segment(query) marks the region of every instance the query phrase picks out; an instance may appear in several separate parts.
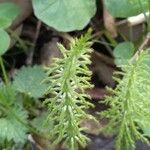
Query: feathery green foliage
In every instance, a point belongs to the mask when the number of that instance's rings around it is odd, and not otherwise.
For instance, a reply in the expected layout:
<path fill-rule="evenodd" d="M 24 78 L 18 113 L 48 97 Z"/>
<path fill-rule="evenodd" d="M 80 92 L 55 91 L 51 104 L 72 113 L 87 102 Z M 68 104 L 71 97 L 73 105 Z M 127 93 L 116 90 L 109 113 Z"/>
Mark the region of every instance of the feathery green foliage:
<path fill-rule="evenodd" d="M 110 120 L 107 127 L 103 130 L 105 131 L 117 134 L 116 146 L 116 150 L 120 150 L 124 149 L 127 150 L 131 149 L 135 149 L 135 142 L 138 140 L 148 143 L 148 141 L 144 135 L 140 130 L 142 126 L 150 123 L 150 91 L 150 58 L 150 54 L 147 52 L 141 52 L 138 57 L 135 63 L 133 64 L 129 64 L 125 66 L 123 66 L 123 72 L 119 72 L 118 74 L 123 75 L 123 79 L 119 79 L 118 77 L 115 77 L 115 79 L 118 83 L 117 87 L 113 90 L 114 89 L 109 89 L 111 93 L 112 91 L 113 96 L 109 96 L 105 99 L 104 103 L 109 105 L 110 107 L 109 109 L 101 113 L 100 112 L 101 116 L 108 118 Z"/>
<path fill-rule="evenodd" d="M 51 93 L 53 96 L 44 102 L 48 103 L 49 113 L 50 113 L 48 119 L 55 123 L 54 127 L 50 134 L 50 136 L 54 142 L 53 143 L 54 146 L 60 142 L 60 141 L 64 140 L 64 146 L 68 145 L 68 149 L 73 150 L 78 149 L 78 143 L 84 147 L 88 139 L 82 132 L 84 129 L 80 127 L 80 123 L 82 119 L 87 118 L 94 118 L 85 112 L 88 107 L 93 105 L 87 101 L 90 97 L 86 94 L 84 92 L 86 88 L 91 88 L 92 86 L 89 81 L 91 74 L 87 66 L 91 63 L 89 53 L 93 51 L 90 49 L 91 43 L 89 41 L 90 37 L 90 32 L 78 39 L 72 39 L 70 46 L 70 50 L 65 49 L 61 44 L 58 45 L 63 55 L 63 58 L 59 58 L 55 59 L 55 63 L 53 64 L 52 68 L 47 68 L 47 72 L 49 76 L 45 81 L 50 82 L 50 86 L 47 93 Z"/>

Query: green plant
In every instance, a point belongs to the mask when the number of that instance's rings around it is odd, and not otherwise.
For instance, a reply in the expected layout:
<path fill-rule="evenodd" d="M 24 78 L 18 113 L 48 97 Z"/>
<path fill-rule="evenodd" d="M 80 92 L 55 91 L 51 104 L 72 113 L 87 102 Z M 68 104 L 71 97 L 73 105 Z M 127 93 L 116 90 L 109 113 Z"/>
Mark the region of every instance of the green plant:
<path fill-rule="evenodd" d="M 11 3 L 1 3 L 0 6 L 0 65 L 2 69 L 3 75 L 5 82 L 9 82 L 8 81 L 6 73 L 3 62 L 2 57 L 2 56 L 7 50 L 9 46 L 10 42 L 10 38 L 8 34 L 5 30 L 6 29 L 10 26 L 12 22 L 19 13 L 19 9 L 15 4 Z M 12 12 L 14 13 L 11 13 Z"/>
<path fill-rule="evenodd" d="M 71 0 L 45 0 L 44 2 L 41 0 L 32 0 L 33 7 L 33 11 L 34 11 L 36 17 L 49 26 L 59 31 L 63 31 L 64 32 L 69 31 L 80 30 L 84 28 L 89 22 L 96 12 L 96 0 L 85 0 L 87 1 L 81 0 L 75 0 L 77 1 Z M 5 29 L 11 25 L 12 21 L 16 16 L 17 13 L 18 15 L 18 10 L 17 6 L 13 3 L 8 3 L 4 2 L 6 3 L 0 3 L 0 28 L 5 28 Z"/>
<path fill-rule="evenodd" d="M 8 34 L 5 30 L 7 28 L 11 25 L 12 22 L 19 13 L 19 9 L 15 4 L 11 3 L 1 3 L 0 6 L 0 64 L 2 72 L 4 82 L 0 82 L 0 143 L 0 149 L 4 148 L 2 147 L 3 143 L 9 143 L 6 145 L 11 147 L 11 144 L 20 142 L 24 144 L 27 138 L 27 132 L 30 131 L 33 133 L 36 133 L 36 130 L 31 126 L 29 124 L 27 120 L 28 116 L 28 114 L 24 107 L 24 99 L 20 98 L 20 93 L 24 93 L 23 98 L 25 94 L 36 98 L 42 96 L 47 86 L 45 84 L 41 84 L 42 81 L 45 76 L 45 74 L 41 67 L 36 66 L 34 67 L 22 68 L 16 76 L 15 76 L 13 84 L 11 82 L 8 77 L 2 57 L 8 49 L 9 47 L 10 42 L 10 38 Z M 34 74 L 34 79 L 31 86 L 31 78 Z M 30 91 L 26 90 L 26 89 L 30 88 Z M 38 91 L 37 89 L 37 85 L 39 86 Z M 39 75 L 37 78 L 35 74 Z M 29 81 L 30 79 L 30 82 L 26 82 Z M 35 91 L 36 88 L 36 93 Z"/>
<path fill-rule="evenodd" d="M 11 86 L 13 85 L 6 85 L 2 83 L 0 85 L 0 137 L 1 141 L 8 140 L 6 141 L 10 141 L 12 140 L 15 142 L 24 142 L 26 138 L 26 134 L 27 130 L 28 130 L 26 126 L 22 125 L 22 121 L 23 123 L 27 123 L 27 113 L 23 108 L 21 104 L 17 103 L 16 98 L 16 94 L 15 89 Z"/>
<path fill-rule="evenodd" d="M 0 149 L 6 148 L 11 149 L 13 144 L 20 142 L 24 144 L 27 138 L 27 132 L 41 135 L 47 138 L 47 134 L 53 143 L 52 146 L 55 150 L 55 146 L 59 143 L 62 142 L 65 149 L 69 149 L 74 150 L 78 149 L 79 145 L 85 147 L 88 139 L 84 132 L 86 130 L 79 125 L 85 119 L 92 119 L 96 121 L 95 118 L 87 113 L 87 109 L 93 105 L 89 102 L 90 96 L 85 93 L 85 89 L 93 87 L 90 82 L 91 73 L 87 67 L 91 63 L 89 55 L 91 51 L 90 32 L 78 39 L 76 38 L 71 40 L 69 51 L 59 43 L 58 45 L 63 56 L 63 58 L 57 58 L 52 66 L 46 69 L 47 76 L 41 66 L 23 67 L 18 71 L 14 77 L 12 82 L 9 80 L 2 57 L 8 49 L 11 40 L 6 30 L 19 13 L 19 8 L 12 3 L 0 3 L 0 64 L 4 81 L 0 85 Z M 150 83 L 148 79 L 150 78 L 150 57 L 149 50 L 146 52 L 139 53 L 135 62 L 128 62 L 134 52 L 134 47 L 132 43 L 128 42 L 125 42 L 118 45 L 114 50 L 115 61 L 117 65 L 122 65 L 122 71 L 116 74 L 124 78 L 115 77 L 118 84 L 115 89 L 109 89 L 112 94 L 112 96 L 107 97 L 104 103 L 110 105 L 109 109 L 101 113 L 102 117 L 108 118 L 110 122 L 106 128 L 105 132 L 111 132 L 117 135 L 116 148 L 118 150 L 126 149 L 124 150 L 135 149 L 135 143 L 137 140 L 141 140 L 149 144 L 146 136 L 150 136 L 149 129 L 150 120 L 149 117 L 150 113 L 149 109 L 150 101 L 149 103 L 150 96 L 149 92 L 150 88 Z M 88 23 L 96 11 L 96 0 L 54 0 L 32 0 L 33 8 L 36 17 L 48 25 L 59 31 L 71 31 L 83 29 Z M 139 14 L 149 10 L 150 1 L 132 0 L 103 0 L 106 7 L 114 17 L 127 17 Z M 48 107 L 48 112 L 43 111 L 39 117 L 37 117 L 38 112 L 37 107 L 43 108 L 41 101 L 36 99 L 43 97 L 45 91 L 47 99 L 45 101 Z M 147 23 L 150 28 L 149 18 L 145 16 Z M 111 40 L 114 46 L 116 46 L 115 40 Z M 47 120 L 43 128 L 43 123 L 46 117 Z"/>
<path fill-rule="evenodd" d="M 79 39 L 72 39 L 70 46 L 70 50 L 65 49 L 61 44 L 58 45 L 63 55 L 63 58 L 55 59 L 55 62 L 52 67 L 46 69 L 49 76 L 45 81 L 51 83 L 48 89 L 47 94 L 51 93 L 52 97 L 48 99 L 44 102 L 48 104 L 49 114 L 48 120 L 51 122 L 54 122 L 54 127 L 49 136 L 52 138 L 54 148 L 60 141 L 64 140 L 64 145 L 67 146 L 67 149 L 74 150 L 78 149 L 78 143 L 84 147 L 85 147 L 88 138 L 81 132 L 85 130 L 80 127 L 80 122 L 81 124 L 82 119 L 86 118 L 95 119 L 84 111 L 90 106 L 94 106 L 90 102 L 86 101 L 90 98 L 89 95 L 85 94 L 85 88 L 91 88 L 92 86 L 89 81 L 90 81 L 91 72 L 89 70 L 87 66 L 91 63 L 89 54 L 92 50 L 90 48 L 91 42 L 89 42 L 90 36 L 89 32 L 87 34 Z"/>
<path fill-rule="evenodd" d="M 12 22 L 16 17 L 19 13 L 19 9 L 15 4 L 11 3 L 1 3 L 0 6 L 0 36 L 1 34 L 0 39 L 0 55 L 3 55 L 8 48 L 10 43 L 10 39 L 9 36 L 5 30 L 6 29 L 10 26 Z"/>
<path fill-rule="evenodd" d="M 1 141 L 0 148 L 1 150 L 1 145 L 7 141 L 7 146 L 10 145 L 10 147 L 15 143 L 19 142 L 23 144 L 27 141 L 27 132 L 29 132 L 42 136 L 46 137 L 46 133 L 43 132 L 41 126 L 41 130 L 36 126 L 34 124 L 30 124 L 28 120 L 28 115 L 31 114 L 30 110 L 34 110 L 34 106 L 37 99 L 38 98 L 43 96 L 45 91 L 46 91 L 47 85 L 43 83 L 42 84 L 43 78 L 46 78 L 46 74 L 44 72 L 44 68 L 43 70 L 41 66 L 36 66 L 32 67 L 24 67 L 18 71 L 17 72 L 14 78 L 13 84 L 7 77 L 8 82 L 4 83 L 2 82 L 0 85 L 0 137 Z M 27 81 L 31 81 L 32 82 L 27 82 Z M 26 110 L 26 106 L 28 106 L 27 108 Z M 31 119 L 30 122 L 32 122 Z M 33 97 L 34 99 L 31 98 Z"/>
<path fill-rule="evenodd" d="M 119 66 L 123 65 L 128 64 L 128 60 L 133 56 L 135 50 L 134 46 L 132 42 L 123 42 L 121 43 L 120 43 L 114 48 L 113 53 L 115 59 L 115 63 L 118 67 Z"/>
<path fill-rule="evenodd" d="M 115 79 L 118 83 L 117 87 L 113 90 L 114 89 L 109 89 L 109 90 L 112 94 L 112 96 L 108 96 L 104 101 L 104 103 L 109 105 L 110 107 L 109 109 L 100 113 L 100 115 L 109 119 L 109 123 L 108 124 L 104 130 L 105 131 L 109 133 L 113 133 L 117 134 L 116 143 L 116 150 L 120 150 L 124 149 L 127 150 L 131 149 L 135 149 L 135 141 L 140 140 L 149 144 L 148 140 L 145 136 L 140 130 L 148 125 L 149 125 L 150 121 L 149 117 L 150 115 L 150 92 L 149 94 L 150 88 L 150 84 L 149 80 L 150 76 L 150 57 L 149 50 L 145 51 L 147 52 L 142 52 L 138 54 L 137 60 L 133 63 L 129 62 L 129 64 L 122 66 L 122 72 L 118 72 L 115 74 L 119 75 L 123 75 L 123 79 L 121 79 L 117 77 L 115 77 Z"/>
<path fill-rule="evenodd" d="M 149 17 L 146 16 L 145 12 L 148 11 L 150 12 L 150 1 L 148 0 L 104 0 L 104 3 L 108 11 L 115 17 L 124 18 L 137 15 L 141 13 L 143 13 L 148 26 L 148 31 L 150 31 L 150 21 Z"/>
<path fill-rule="evenodd" d="M 5 82 L 0 85 L 0 136 L 1 140 L 0 149 L 3 148 L 2 144 L 7 142 L 7 147 L 11 147 L 15 143 L 21 142 L 23 143 L 26 141 L 27 137 L 26 133 L 29 132 L 37 134 L 36 129 L 39 131 L 39 126 L 43 125 L 37 125 L 37 120 L 43 120 L 43 117 L 34 119 L 32 124 L 29 123 L 27 119 L 30 112 L 30 108 L 28 108 L 28 112 L 25 108 L 31 105 L 26 103 L 33 103 L 33 98 L 36 99 L 43 96 L 43 94 L 47 88 L 47 84 L 41 82 L 45 77 L 50 83 L 51 91 L 49 88 L 48 92 L 57 93 L 56 97 L 50 99 L 48 100 L 52 100 L 48 106 L 49 110 L 54 107 L 54 110 L 50 113 L 49 118 L 52 124 L 56 124 L 52 133 L 53 134 L 54 144 L 55 145 L 62 140 L 65 139 L 64 143 L 68 143 L 72 150 L 78 148 L 78 142 L 83 146 L 85 146 L 88 139 L 82 132 L 85 130 L 80 127 L 80 123 L 82 119 L 87 118 L 92 119 L 92 116 L 88 115 L 85 111 L 89 106 L 93 106 L 90 102 L 86 101 L 90 97 L 84 93 L 85 88 L 89 88 L 92 86 L 89 81 L 91 73 L 88 69 L 87 65 L 90 64 L 89 55 L 87 54 L 91 52 L 89 39 L 90 37 L 88 33 L 87 35 L 78 39 L 72 40 L 70 47 L 70 51 L 65 49 L 62 45 L 58 44 L 64 57 L 63 59 L 56 60 L 55 64 L 53 69 L 48 68 L 48 75 L 53 70 L 54 72 L 52 77 L 46 77 L 46 76 L 41 67 L 37 66 L 31 67 L 24 67 L 18 71 L 14 78 L 14 80 L 12 83 L 8 78 L 2 58 L 0 56 L 0 63 L 3 75 L 3 78 Z M 69 26 L 67 22 L 63 25 L 58 23 L 55 19 L 54 25 L 50 23 L 46 15 L 39 17 L 48 24 L 54 26 L 56 29 L 64 31 L 69 31 L 82 28 L 88 23 L 90 18 L 94 15 L 96 9 L 95 5 L 95 1 L 88 1 L 83 3 L 79 2 L 72 5 L 76 8 L 81 7 L 79 14 L 71 12 L 74 9 L 70 9 L 69 13 L 64 11 L 69 7 L 62 6 L 62 11 L 69 17 L 65 19 L 70 22 Z M 9 36 L 5 30 L 7 28 L 11 25 L 12 22 L 19 13 L 18 7 L 12 3 L 2 3 L 0 6 L 0 32 L 1 36 L 0 41 L 0 55 L 2 55 L 8 50 L 10 42 Z M 52 7 L 47 0 L 47 3 L 42 4 L 42 9 L 47 8 L 47 13 L 51 15 L 51 10 L 48 6 Z M 33 0 L 34 8 L 35 12 L 42 12 L 38 10 L 41 5 L 40 0 L 36 2 L 36 4 Z M 70 19 L 70 15 L 74 15 L 74 19 Z M 62 106 L 62 112 L 57 108 Z M 64 17 L 60 15 L 58 19 L 62 19 Z M 63 82 L 62 86 L 59 85 L 59 83 Z M 55 88 L 55 82 L 59 82 L 57 83 Z M 71 22 L 75 19 L 75 22 Z M 61 22 L 64 23 L 63 19 Z M 62 77 L 59 78 L 60 74 Z M 53 9 L 55 9 L 53 4 Z M 58 102 L 62 100 L 62 102 Z"/>
<path fill-rule="evenodd" d="M 51 27 L 55 28 L 56 30 L 65 32 L 67 31 L 80 30 L 84 28 L 89 22 L 91 18 L 92 17 L 93 17 L 96 11 L 96 1 L 94 0 L 75 0 L 77 1 L 71 0 L 45 0 L 43 4 L 43 0 L 32 0 L 34 12 L 37 18 L 38 18 L 45 23 Z"/>
<path fill-rule="evenodd" d="M 1 82 L 0 85 L 0 135 L 1 143 L 3 144 L 4 141 L 11 142 L 11 141 L 18 142 L 24 142 L 26 137 L 27 128 L 26 126 L 22 126 L 22 123 L 25 124 L 27 123 L 27 112 L 26 112 L 21 104 L 16 103 L 16 94 L 15 90 L 12 85 L 9 81 L 5 68 L 3 61 L 2 56 L 7 50 L 9 46 L 10 42 L 10 40 L 9 36 L 5 30 L 5 29 L 9 27 L 14 19 L 19 13 L 19 10 L 17 6 L 12 3 L 4 3 L 0 4 L 0 64 L 2 71 L 5 83 Z M 2 149 L 1 146 L 0 144 L 0 149 Z M 13 11 L 13 13 L 9 13 L 12 11 Z"/>
<path fill-rule="evenodd" d="M 106 7 L 109 11 L 114 17 L 121 17 L 123 18 L 137 15 L 144 12 L 143 11 L 144 8 L 144 11 L 148 11 L 149 7 L 149 0 L 143 0 L 145 1 L 140 0 L 110 0 L 112 1 L 108 0 L 105 0 L 104 3 Z M 141 9 L 141 7 L 139 3 L 139 1 L 141 1 L 142 7 L 143 9 Z"/>
<path fill-rule="evenodd" d="M 13 4 L 15 3 L 7 2 L 2 2 L 4 3 L 0 3 L 0 27 L 1 29 L 5 29 L 9 27 L 12 23 L 14 19 L 15 19 L 18 14 L 19 16 L 20 10 L 17 5 Z"/>
<path fill-rule="evenodd" d="M 13 85 L 15 89 L 18 93 L 22 93 L 28 95 L 30 97 L 32 97 L 36 99 L 37 98 L 39 98 L 43 96 L 46 90 L 48 85 L 42 82 L 44 78 L 45 79 L 47 77 L 43 68 L 41 67 L 43 66 L 34 65 L 36 66 L 30 67 L 31 66 L 26 67 L 22 67 L 21 69 L 17 71 L 17 73 L 14 77 Z"/>

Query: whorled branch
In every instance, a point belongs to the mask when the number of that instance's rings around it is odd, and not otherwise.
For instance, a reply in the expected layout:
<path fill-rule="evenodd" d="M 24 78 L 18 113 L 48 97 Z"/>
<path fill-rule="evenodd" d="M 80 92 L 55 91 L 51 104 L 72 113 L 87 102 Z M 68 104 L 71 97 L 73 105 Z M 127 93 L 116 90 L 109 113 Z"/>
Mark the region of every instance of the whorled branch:
<path fill-rule="evenodd" d="M 48 105 L 49 113 L 48 119 L 54 122 L 54 127 L 50 134 L 54 141 L 53 144 L 54 146 L 60 142 L 60 141 L 64 140 L 64 145 L 68 145 L 68 149 L 74 150 L 78 148 L 78 144 L 85 146 L 88 139 L 82 132 L 84 129 L 80 127 L 80 122 L 85 118 L 93 118 L 84 111 L 90 106 L 94 106 L 90 102 L 86 101 L 91 97 L 83 92 L 87 88 L 91 88 L 92 86 L 90 82 L 89 83 L 91 74 L 87 66 L 91 63 L 89 54 L 93 51 L 90 48 L 91 44 L 89 41 L 90 35 L 89 33 L 79 39 L 72 39 L 70 46 L 70 50 L 65 49 L 61 44 L 58 45 L 63 55 L 63 58 L 55 59 L 55 62 L 51 68 L 47 68 L 47 72 L 49 76 L 46 80 L 46 82 L 51 82 L 47 92 L 53 95 L 53 96 L 45 101 Z"/>
<path fill-rule="evenodd" d="M 122 75 L 123 75 L 123 79 L 115 78 L 118 83 L 117 87 L 114 90 L 110 89 L 111 93 L 112 91 L 113 96 L 106 97 L 108 98 L 103 102 L 107 104 L 111 107 L 109 109 L 99 114 L 102 116 L 109 119 L 110 121 L 105 131 L 115 133 L 117 136 L 116 146 L 116 150 L 120 150 L 124 149 L 126 150 L 131 149 L 135 149 L 135 142 L 138 140 L 145 141 L 143 142 L 149 143 L 146 137 L 142 134 L 141 129 L 142 128 L 150 123 L 150 118 L 149 120 L 150 113 L 149 109 L 150 105 L 150 80 L 149 82 L 150 76 L 150 55 L 148 51 L 148 50 L 145 52 L 140 52 L 135 63 L 133 64 L 128 64 L 127 66 L 123 66 L 122 68 L 124 72 L 118 73 Z"/>

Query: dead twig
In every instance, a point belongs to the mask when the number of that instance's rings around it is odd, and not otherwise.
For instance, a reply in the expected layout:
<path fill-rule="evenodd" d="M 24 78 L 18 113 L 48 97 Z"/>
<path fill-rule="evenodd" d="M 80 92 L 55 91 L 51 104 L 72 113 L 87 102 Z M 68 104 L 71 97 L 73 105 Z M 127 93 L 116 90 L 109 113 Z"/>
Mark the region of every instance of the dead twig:
<path fill-rule="evenodd" d="M 147 47 L 150 40 L 150 32 L 148 32 L 142 44 L 140 45 L 139 50 L 142 50 Z"/>
<path fill-rule="evenodd" d="M 131 63 L 132 61 L 133 63 L 137 60 L 139 53 L 143 51 L 143 49 L 145 49 L 147 47 L 150 40 L 150 32 L 148 32 L 143 42 L 140 46 L 139 49 L 134 55 L 131 59 Z"/>
<path fill-rule="evenodd" d="M 33 61 L 34 50 L 35 50 L 36 45 L 39 34 L 40 33 L 41 25 L 42 24 L 41 21 L 38 21 L 36 28 L 36 32 L 34 37 L 32 46 L 30 47 L 26 61 L 27 66 L 28 65 L 31 65 Z"/>

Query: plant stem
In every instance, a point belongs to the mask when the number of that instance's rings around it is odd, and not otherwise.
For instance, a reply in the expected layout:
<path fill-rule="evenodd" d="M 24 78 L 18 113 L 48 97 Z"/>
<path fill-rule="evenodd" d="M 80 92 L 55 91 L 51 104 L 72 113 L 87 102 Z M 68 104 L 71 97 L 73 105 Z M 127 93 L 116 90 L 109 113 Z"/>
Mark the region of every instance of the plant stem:
<path fill-rule="evenodd" d="M 42 132 L 35 131 L 37 130 L 30 124 L 28 124 L 20 119 L 16 114 L 11 111 L 17 121 L 19 122 L 24 126 L 29 129 L 30 132 L 43 138 L 48 139 L 48 137 L 43 134 L 42 133 Z"/>
<path fill-rule="evenodd" d="M 11 37 L 15 39 L 16 41 L 17 39 L 17 41 L 20 45 L 22 49 L 26 52 L 26 51 L 28 48 L 24 41 L 22 40 L 21 39 L 14 31 L 10 30 L 8 31 L 11 35 Z"/>
<path fill-rule="evenodd" d="M 146 14 L 143 7 L 141 0 L 138 0 L 140 7 L 144 15 L 145 19 L 147 23 L 148 29 L 147 27 L 149 33 L 150 30 L 150 27 L 149 18 Z M 149 8 L 150 6 L 150 0 L 148 0 L 149 2 Z"/>
<path fill-rule="evenodd" d="M 148 20 L 149 18 L 148 22 L 149 30 L 150 32 L 150 0 L 148 0 L 149 9 L 148 7 L 149 11 L 149 17 Z"/>
<path fill-rule="evenodd" d="M 2 57 L 0 55 L 0 64 L 2 71 L 4 80 L 7 85 L 9 82 L 8 78 L 5 67 L 3 61 Z"/>

